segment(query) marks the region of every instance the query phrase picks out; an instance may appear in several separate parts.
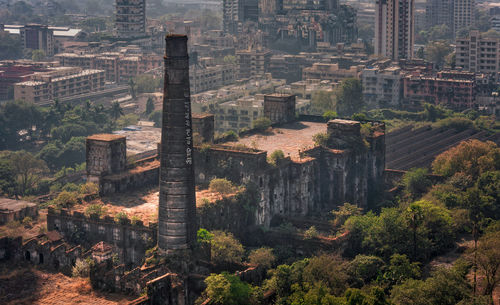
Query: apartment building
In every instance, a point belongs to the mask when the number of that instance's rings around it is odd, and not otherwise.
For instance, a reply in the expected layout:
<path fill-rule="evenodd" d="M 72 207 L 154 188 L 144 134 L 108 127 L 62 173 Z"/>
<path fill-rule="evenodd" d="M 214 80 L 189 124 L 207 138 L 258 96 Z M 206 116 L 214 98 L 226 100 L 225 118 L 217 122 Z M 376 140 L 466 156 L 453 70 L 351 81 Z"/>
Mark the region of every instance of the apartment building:
<path fill-rule="evenodd" d="M 456 35 L 459 30 L 463 29 L 467 29 L 474 25 L 475 15 L 475 0 L 454 0 L 453 13 L 453 30 Z"/>
<path fill-rule="evenodd" d="M 202 58 L 197 63 L 190 65 L 190 83 L 191 93 L 195 94 L 201 92 L 220 88 L 220 87 L 233 84 L 235 81 L 235 73 L 236 67 L 232 64 L 215 64 L 215 59 L 211 58 Z"/>
<path fill-rule="evenodd" d="M 493 74 L 496 79 L 500 81 L 500 38 L 482 38 L 478 30 L 473 30 L 469 32 L 468 37 L 456 39 L 456 67 L 460 67 L 467 71 L 489 74 Z"/>
<path fill-rule="evenodd" d="M 431 27 L 444 24 L 448 26 L 453 31 L 454 13 L 454 0 L 427 0 L 426 3 L 425 14 L 426 24 L 427 28 L 431 28 Z"/>
<path fill-rule="evenodd" d="M 238 99 L 234 101 L 230 101 L 217 105 L 217 109 L 215 115 L 215 129 L 219 132 L 225 132 L 231 130 L 237 131 L 244 128 L 252 129 L 252 122 L 257 119 L 264 116 L 263 95 L 257 95 L 255 96 L 249 96 Z"/>
<path fill-rule="evenodd" d="M 86 54 L 64 53 L 58 54 L 54 57 L 59 61 L 62 66 L 75 66 L 87 69 L 96 69 L 105 71 L 106 81 L 111 82 L 119 82 L 123 83 L 128 82 L 129 79 L 153 69 L 161 68 L 163 64 L 163 57 L 159 55 L 149 54 L 128 55 L 117 52 L 106 52 L 99 54 Z"/>
<path fill-rule="evenodd" d="M 53 30 L 46 25 L 33 24 L 29 24 L 19 28 L 19 32 L 22 44 L 25 49 L 36 50 L 42 50 L 48 56 L 53 56 L 54 52 L 55 44 L 55 40 Z"/>
<path fill-rule="evenodd" d="M 475 91 L 476 83 L 474 79 L 474 74 L 455 71 L 453 73 L 447 72 L 438 72 L 436 76 L 412 75 L 407 75 L 403 78 L 404 90 L 404 102 L 410 104 L 415 103 L 426 102 L 443 105 L 457 110 L 461 110 L 473 107 L 475 100 Z"/>
<path fill-rule="evenodd" d="M 265 50 L 240 50 L 236 52 L 237 62 L 239 66 L 238 79 L 249 78 L 256 76 L 260 76 L 268 71 L 271 55 L 271 51 Z"/>
<path fill-rule="evenodd" d="M 367 68 L 362 71 L 363 99 L 369 108 L 378 108 L 395 107 L 399 105 L 401 101 L 403 90 L 402 77 L 402 72 L 400 67 L 391 66 L 386 68 L 373 67 Z"/>
<path fill-rule="evenodd" d="M 56 68 L 50 68 L 45 72 L 37 72 L 31 75 L 30 80 L 14 84 L 14 96 L 16 100 L 22 100 L 39 104 L 47 103 L 56 99 L 61 99 L 77 95 L 98 91 L 104 89 L 105 79 L 105 72 L 101 70 L 88 69 L 84 69 L 77 67 L 60 67 Z"/>
<path fill-rule="evenodd" d="M 47 71 L 47 66 L 41 63 L 36 63 L 28 61 L 22 60 L 19 61 L 15 60 L 7 60 L 5 61 L 0 61 L 0 100 L 8 100 L 14 98 L 14 93 L 13 88 L 14 84 L 25 81 L 29 80 L 31 75 L 36 72 L 42 72 Z"/>
<path fill-rule="evenodd" d="M 314 79 L 329 80 L 335 82 L 339 82 L 346 78 L 360 78 L 362 69 L 364 69 L 364 65 L 358 65 L 352 66 L 347 69 L 340 69 L 338 63 L 314 63 L 311 67 L 307 67 L 303 69 L 302 80 Z"/>
<path fill-rule="evenodd" d="M 131 38 L 140 37 L 145 35 L 146 27 L 146 0 L 116 0 L 115 5 L 115 26 L 116 36 L 122 38 Z"/>
<path fill-rule="evenodd" d="M 414 29 L 415 25 L 414 16 L 414 0 L 377 0 L 375 7 L 375 55 L 390 58 L 394 60 L 405 59 L 410 59 L 413 57 L 414 37 Z"/>

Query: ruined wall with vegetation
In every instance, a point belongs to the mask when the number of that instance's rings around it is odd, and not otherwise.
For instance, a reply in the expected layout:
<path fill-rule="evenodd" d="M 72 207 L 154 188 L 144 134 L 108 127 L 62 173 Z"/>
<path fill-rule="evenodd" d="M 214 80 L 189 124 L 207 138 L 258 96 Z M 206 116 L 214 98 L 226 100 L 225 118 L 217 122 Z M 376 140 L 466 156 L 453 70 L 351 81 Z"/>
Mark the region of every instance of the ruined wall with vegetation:
<path fill-rule="evenodd" d="M 47 216 L 47 227 L 49 231 L 55 230 L 61 233 L 69 241 L 81 244 L 90 245 L 103 241 L 114 246 L 123 262 L 137 264 L 141 262 L 147 249 L 151 248 L 156 242 L 156 236 L 157 232 L 155 223 L 151 223 L 147 226 L 143 225 L 142 221 L 138 221 L 132 224 L 129 219 L 122 219 L 118 221 L 108 215 L 101 219 L 97 215 L 88 217 L 81 213 L 76 211 L 71 213 L 64 209 L 59 211 L 49 208 Z"/>

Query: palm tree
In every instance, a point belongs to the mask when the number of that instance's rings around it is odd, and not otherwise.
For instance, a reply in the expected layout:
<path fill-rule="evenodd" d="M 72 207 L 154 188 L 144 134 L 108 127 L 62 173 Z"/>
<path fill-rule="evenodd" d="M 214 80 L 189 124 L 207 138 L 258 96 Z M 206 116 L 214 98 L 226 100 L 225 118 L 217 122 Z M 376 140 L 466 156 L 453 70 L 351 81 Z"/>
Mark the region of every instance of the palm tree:
<path fill-rule="evenodd" d="M 133 99 L 137 98 L 136 97 L 136 92 L 135 83 L 133 79 L 131 78 L 130 77 L 128 84 L 130 88 L 129 87 L 130 93 Z"/>

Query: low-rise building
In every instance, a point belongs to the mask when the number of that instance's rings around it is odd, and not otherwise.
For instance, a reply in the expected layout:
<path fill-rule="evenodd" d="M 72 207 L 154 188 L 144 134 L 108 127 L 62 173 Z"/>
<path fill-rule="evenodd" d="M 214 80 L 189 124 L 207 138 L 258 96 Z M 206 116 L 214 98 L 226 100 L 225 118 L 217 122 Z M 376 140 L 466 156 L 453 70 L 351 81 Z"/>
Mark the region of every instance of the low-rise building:
<path fill-rule="evenodd" d="M 34 203 L 21 200 L 16 200 L 5 198 L 0 198 L 0 225 L 4 224 L 11 221 L 22 221 L 26 217 L 34 218 L 38 215 L 37 205 Z"/>
<path fill-rule="evenodd" d="M 399 105 L 402 97 L 402 75 L 401 68 L 396 66 L 390 66 L 392 67 L 383 68 L 375 67 L 365 68 L 362 73 L 363 97 L 365 103 L 367 104 L 369 108 L 378 108 L 395 107 Z"/>
<path fill-rule="evenodd" d="M 202 58 L 190 66 L 190 87 L 191 93 L 195 94 L 201 92 L 220 88 L 220 87 L 233 84 L 235 80 L 235 65 L 231 64 L 216 64 L 214 58 Z"/>
<path fill-rule="evenodd" d="M 308 67 L 303 69 L 303 73 L 302 80 L 313 79 L 330 80 L 336 82 L 338 82 L 346 78 L 360 78 L 361 72 L 364 68 L 363 65 L 352 66 L 347 69 L 343 69 L 339 68 L 339 64 L 337 63 L 330 64 L 326 63 L 315 63 L 312 67 Z"/>
<path fill-rule="evenodd" d="M 51 101 L 55 99 L 59 99 L 98 91 L 104 89 L 105 79 L 105 72 L 102 70 L 86 69 L 82 69 L 78 67 L 61 67 L 57 68 L 51 68 L 44 72 L 36 72 L 30 76 L 30 80 L 14 84 L 14 99 L 32 102 L 36 104 L 43 104 Z"/>
<path fill-rule="evenodd" d="M 476 82 L 474 78 L 474 74 L 457 72 L 459 71 L 447 72 L 438 72 L 436 76 L 414 75 L 406 75 L 403 80 L 404 86 L 404 103 L 415 103 L 426 102 L 443 105 L 454 109 L 461 110 L 474 107 Z"/>
<path fill-rule="evenodd" d="M 59 60 L 59 61 L 62 66 L 76 66 L 85 69 L 96 69 L 105 71 L 106 81 L 113 82 L 128 82 L 130 78 L 137 76 L 151 70 L 161 68 L 163 64 L 163 57 L 159 55 L 149 54 L 125 54 L 118 52 L 106 52 L 99 54 L 86 54 L 64 53 L 58 54 L 54 57 Z"/>

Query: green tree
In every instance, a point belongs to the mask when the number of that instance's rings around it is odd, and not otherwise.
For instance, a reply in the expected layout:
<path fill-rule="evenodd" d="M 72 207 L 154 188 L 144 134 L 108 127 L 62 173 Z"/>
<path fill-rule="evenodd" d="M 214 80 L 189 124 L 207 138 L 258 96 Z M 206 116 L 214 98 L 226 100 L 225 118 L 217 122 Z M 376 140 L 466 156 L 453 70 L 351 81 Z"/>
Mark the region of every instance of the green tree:
<path fill-rule="evenodd" d="M 220 265 L 232 264 L 237 263 L 241 263 L 244 253 L 244 249 L 240 242 L 234 237 L 232 233 L 228 233 L 221 231 L 213 231 L 213 237 L 211 243 L 211 258 L 214 263 Z"/>
<path fill-rule="evenodd" d="M 384 266 L 384 262 L 381 258 L 374 256 L 370 256 L 359 254 L 348 264 L 348 273 L 351 278 L 351 281 L 356 284 L 360 287 L 364 285 L 368 284 L 382 274 L 381 272 Z"/>
<path fill-rule="evenodd" d="M 221 274 L 212 274 L 205 279 L 206 288 L 203 294 L 206 298 L 210 298 L 210 304 L 225 305 L 239 305 L 252 304 L 252 286 L 242 281 L 237 276 L 224 272 Z"/>
<path fill-rule="evenodd" d="M 0 158 L 0 195 L 5 194 L 10 194 L 8 195 L 14 194 L 15 190 L 15 179 L 14 170 L 10 160 Z"/>
<path fill-rule="evenodd" d="M 24 195 L 30 191 L 34 189 L 38 182 L 42 179 L 43 175 L 47 172 L 47 166 L 45 162 L 35 157 L 32 153 L 23 150 L 19 151 L 13 152 L 8 152 L 4 154 L 3 158 L 10 160 L 11 165 L 13 170 L 13 174 L 15 178 L 16 184 L 16 190 L 17 194 Z"/>
<path fill-rule="evenodd" d="M 248 257 L 249 262 L 252 264 L 261 266 L 266 269 L 270 268 L 274 263 L 276 259 L 275 255 L 273 254 L 273 250 L 270 248 L 261 247 L 263 248 L 256 249 L 251 251 Z"/>
<path fill-rule="evenodd" d="M 343 80 L 340 85 L 337 92 L 336 97 L 337 102 L 336 106 L 336 110 L 340 115 L 345 116 L 350 116 L 355 113 L 360 112 L 364 106 L 361 81 L 355 78 L 349 78 Z"/>
<path fill-rule="evenodd" d="M 395 253 L 391 256 L 389 264 L 386 269 L 383 275 L 383 279 L 391 286 L 395 285 L 399 285 L 409 279 L 418 279 L 420 276 L 420 268 L 418 263 L 411 263 L 407 256 Z"/>
<path fill-rule="evenodd" d="M 455 268 L 448 269 L 444 268 L 440 268 L 431 274 L 433 275 L 424 281 L 411 279 L 404 282 L 400 285 L 394 287 L 391 292 L 391 298 L 395 305 L 432 305 L 436 304 L 445 305 L 455 305 L 461 301 L 469 298 L 471 293 L 470 288 L 464 275 Z"/>
<path fill-rule="evenodd" d="M 491 299 L 493 296 L 493 292 L 500 282 L 500 231 L 495 232 L 489 232 L 479 239 L 476 258 L 477 264 L 478 267 L 484 277 L 484 295 L 488 295 Z"/>
<path fill-rule="evenodd" d="M 44 51 L 42 50 L 33 50 L 32 53 L 32 60 L 36 62 L 43 61 L 46 59 L 46 55 Z"/>
<path fill-rule="evenodd" d="M 420 195 L 427 191 L 427 190 L 432 184 L 428 176 L 428 170 L 424 168 L 413 168 L 405 173 L 402 179 L 402 185 L 404 186 L 406 193 L 410 195 L 411 198 L 415 198 Z"/>
<path fill-rule="evenodd" d="M 415 261 L 417 258 L 417 231 L 422 223 L 423 219 L 423 213 L 422 208 L 419 204 L 415 203 L 413 203 L 406 209 L 405 213 L 405 217 L 412 231 L 413 256 L 412 256 Z"/>
<path fill-rule="evenodd" d="M 322 114 L 328 111 L 334 111 L 336 103 L 335 94 L 334 92 L 324 91 L 316 91 L 312 94 L 311 103 L 312 112 L 318 114 Z"/>
<path fill-rule="evenodd" d="M 331 213 L 334 217 L 333 224 L 337 228 L 342 226 L 348 218 L 352 216 L 361 215 L 362 211 L 362 209 L 355 205 L 353 205 L 349 203 L 345 203 L 341 206 L 339 206 L 337 210 L 332 210 Z"/>
<path fill-rule="evenodd" d="M 22 49 L 21 42 L 19 39 L 15 39 L 11 37 L 9 33 L 5 31 L 6 32 L 0 32 L 0 60 L 16 59 L 22 56 Z"/>
<path fill-rule="evenodd" d="M 425 52 L 425 59 L 429 61 L 434 63 L 437 67 L 443 67 L 443 65 L 445 61 L 445 57 L 450 54 L 453 50 L 453 49 L 450 45 L 450 44 L 444 41 L 432 41 L 426 45 Z"/>
<path fill-rule="evenodd" d="M 482 142 L 478 140 L 469 140 L 460 143 L 460 144 L 442 153 L 436 157 L 432 164 L 433 173 L 449 177 L 453 176 L 456 172 L 461 172 L 471 177 L 475 180 L 484 172 L 489 171 L 500 170 L 500 150 L 495 143 L 489 141 L 485 142 Z"/>

